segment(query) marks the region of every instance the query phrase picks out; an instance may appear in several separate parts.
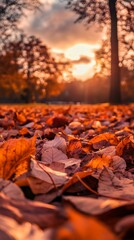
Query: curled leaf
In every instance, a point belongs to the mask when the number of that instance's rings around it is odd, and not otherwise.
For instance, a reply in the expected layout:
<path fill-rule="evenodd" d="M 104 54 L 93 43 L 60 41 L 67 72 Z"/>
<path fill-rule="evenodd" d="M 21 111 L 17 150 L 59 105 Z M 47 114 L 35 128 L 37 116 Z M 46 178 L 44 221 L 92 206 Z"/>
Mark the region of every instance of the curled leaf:
<path fill-rule="evenodd" d="M 68 178 L 66 174 L 67 173 L 59 172 L 61 171 L 56 171 L 52 169 L 49 167 L 45 166 L 45 164 L 34 160 L 31 160 L 31 167 L 30 176 L 28 179 L 29 184 L 31 189 L 32 189 L 33 193 L 37 194 L 42 193 L 46 193 L 50 191 L 50 190 L 58 187 L 63 185 L 67 180 Z"/>

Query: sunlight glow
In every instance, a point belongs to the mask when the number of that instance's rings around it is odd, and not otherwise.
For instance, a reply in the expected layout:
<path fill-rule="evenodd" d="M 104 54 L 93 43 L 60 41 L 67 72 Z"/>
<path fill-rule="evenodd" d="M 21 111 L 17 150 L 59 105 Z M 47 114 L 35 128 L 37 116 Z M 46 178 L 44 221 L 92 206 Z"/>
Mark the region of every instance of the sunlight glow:
<path fill-rule="evenodd" d="M 83 75 L 87 74 L 89 69 L 90 64 L 77 64 L 75 65 L 74 66 L 73 71 L 73 75 L 81 77 Z"/>
<path fill-rule="evenodd" d="M 85 80 L 93 76 L 95 72 L 94 68 L 96 63 L 95 60 L 92 60 L 91 63 L 87 64 L 75 64 L 73 68 L 73 76 L 80 80 Z"/>
<path fill-rule="evenodd" d="M 79 43 L 69 48 L 64 50 L 58 49 L 52 49 L 53 53 L 61 54 L 64 53 L 66 58 L 67 58 L 72 61 L 73 64 L 73 68 L 72 72 L 74 77 L 80 80 L 85 80 L 93 76 L 95 72 L 95 63 L 96 65 L 95 58 L 95 50 L 99 49 L 101 45 L 97 44 L 93 45 L 84 43 Z M 82 60 L 84 57 L 87 58 L 87 62 L 83 62 Z M 88 61 L 89 58 L 89 63 Z"/>
<path fill-rule="evenodd" d="M 94 58 L 94 50 L 99 49 L 100 46 L 96 44 L 97 45 L 92 45 L 81 43 L 82 44 L 78 44 L 73 46 L 69 48 L 65 51 L 65 57 L 66 57 L 72 60 L 77 60 L 81 57 L 79 56 L 87 56 L 91 58 Z"/>

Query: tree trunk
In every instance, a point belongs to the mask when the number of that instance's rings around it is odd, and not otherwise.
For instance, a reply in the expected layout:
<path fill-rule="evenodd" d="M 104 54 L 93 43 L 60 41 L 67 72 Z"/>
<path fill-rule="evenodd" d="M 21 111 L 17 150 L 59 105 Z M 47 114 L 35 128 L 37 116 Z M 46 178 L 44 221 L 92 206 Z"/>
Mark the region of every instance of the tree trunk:
<path fill-rule="evenodd" d="M 121 103 L 121 85 L 120 76 L 119 59 L 119 54 L 118 37 L 118 32 L 117 17 L 116 4 L 117 0 L 109 0 L 109 6 L 111 22 L 111 37 L 110 41 L 111 45 L 111 73 L 110 90 L 110 100 L 109 98 L 110 103 L 114 104 L 118 104 Z"/>

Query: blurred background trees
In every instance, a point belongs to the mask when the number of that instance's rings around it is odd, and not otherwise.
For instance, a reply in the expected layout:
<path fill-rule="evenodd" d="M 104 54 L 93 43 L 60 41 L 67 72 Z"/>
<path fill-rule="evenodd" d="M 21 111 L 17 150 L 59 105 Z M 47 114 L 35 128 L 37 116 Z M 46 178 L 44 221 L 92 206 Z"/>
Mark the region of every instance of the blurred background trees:
<path fill-rule="evenodd" d="M 133 56 L 134 48 L 134 40 L 133 36 L 134 28 L 134 16 L 133 12 L 134 8 L 134 0 L 107 0 L 103 1 L 99 0 L 62 0 L 67 3 L 67 7 L 74 11 L 78 16 L 76 22 L 82 21 L 89 26 L 95 22 L 102 28 L 107 30 L 107 36 L 109 37 L 106 41 L 110 43 L 108 43 L 110 55 L 108 59 L 110 59 L 110 75 L 109 98 L 110 103 L 121 103 L 122 98 L 121 97 L 121 74 L 120 67 L 124 67 L 124 65 L 129 64 L 130 71 L 134 62 L 134 54 Z M 103 49 L 107 51 L 103 44 Z M 104 55 L 104 50 L 103 52 L 100 53 Z"/>
<path fill-rule="evenodd" d="M 57 94 L 62 90 L 64 77 L 63 75 L 65 70 L 68 71 L 71 66 L 67 60 L 63 59 L 60 61 L 53 57 L 48 47 L 43 44 L 40 39 L 39 39 L 34 36 L 27 36 L 22 34 L 15 40 L 6 42 L 2 50 L 0 58 L 0 80 L 1 98 L 6 98 L 13 100 L 27 102 L 25 103 L 34 102 L 38 102 L 42 99 L 46 97 L 47 98 Z"/>
<path fill-rule="evenodd" d="M 22 30 L 18 29 L 18 21 L 23 14 L 25 9 L 32 10 L 39 9 L 41 5 L 40 1 L 36 0 L 2 0 L 0 3 L 0 31 L 1 35 L 0 46 L 0 100 L 4 102 L 6 101 L 15 102 L 13 101 L 20 102 L 18 101 L 26 102 L 30 102 L 41 101 L 44 97 L 52 96 L 59 93 L 63 87 L 63 81 L 64 79 L 63 74 L 65 70 L 68 72 L 71 65 L 68 61 L 64 59 L 60 60 L 60 61 L 53 57 L 49 48 L 39 39 L 34 36 L 26 36 Z"/>
<path fill-rule="evenodd" d="M 101 48 L 95 52 L 96 68 L 96 72 L 93 77 L 85 81 L 76 80 L 72 74 L 72 62 L 66 59 L 63 54 L 53 55 L 51 49 L 43 42 L 38 38 L 34 36 L 28 36 L 22 32 L 18 27 L 18 21 L 25 12 L 26 9 L 34 11 L 41 8 L 41 4 L 39 0 L 2 0 L 0 3 L 0 31 L 1 35 L 0 44 L 0 102 L 31 102 L 50 101 L 81 102 L 88 103 L 109 102 L 109 91 L 110 93 L 110 101 L 113 103 L 118 103 L 122 100 L 124 102 L 134 101 L 133 88 L 134 90 L 134 55 L 133 57 L 134 43 L 133 34 L 134 28 L 132 10 L 134 5 L 133 1 L 123 0 L 104 1 L 96 0 L 62 0 L 68 3 L 68 8 L 70 8 L 77 13 L 78 17 L 77 21 L 83 21 L 88 26 L 94 22 L 98 22 L 102 28 L 106 28 L 106 34 L 105 39 L 102 40 Z M 113 52 L 112 43 L 110 43 L 110 31 L 112 30 L 110 26 L 110 13 L 109 8 L 110 4 L 114 5 L 117 15 L 117 25 L 118 29 L 117 36 L 118 38 L 116 44 L 119 42 L 119 57 L 115 54 L 118 52 L 114 50 L 114 56 L 112 57 Z"/>

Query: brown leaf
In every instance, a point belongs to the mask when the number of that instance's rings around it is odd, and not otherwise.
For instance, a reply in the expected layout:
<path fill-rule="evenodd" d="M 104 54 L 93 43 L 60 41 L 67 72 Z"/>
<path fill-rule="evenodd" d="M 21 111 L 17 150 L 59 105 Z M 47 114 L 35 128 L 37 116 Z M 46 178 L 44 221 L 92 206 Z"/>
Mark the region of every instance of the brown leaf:
<path fill-rule="evenodd" d="M 107 212 L 112 209 L 114 209 L 121 206 L 126 205 L 128 203 L 127 201 L 115 200 L 108 198 L 93 198 L 89 197 L 75 196 L 64 196 L 65 201 L 68 201 L 72 203 L 77 209 L 87 214 L 97 215 L 100 214 Z"/>
<path fill-rule="evenodd" d="M 57 162 L 61 160 L 65 160 L 67 159 L 67 155 L 65 154 L 60 150 L 54 147 L 50 147 L 47 149 L 43 149 L 42 152 L 42 159 L 41 157 L 42 162 L 46 163 L 47 164 L 51 164 L 53 162 Z"/>
<path fill-rule="evenodd" d="M 18 224 L 15 220 L 8 217 L 7 217 L 0 215 L 0 223 L 1 221 L 0 228 L 0 236 L 2 240 L 15 240 L 13 239 L 22 240 L 40 240 L 44 240 L 45 238 L 45 232 L 42 230 L 36 225 L 35 224 L 31 225 L 30 223 L 26 222 L 22 224 Z M 1 231 L 6 235 L 6 239 L 1 235 Z"/>
<path fill-rule="evenodd" d="M 55 136 L 55 138 L 54 139 L 50 141 L 46 141 L 44 145 L 43 146 L 44 151 L 45 150 L 49 148 L 50 147 L 54 147 L 60 150 L 64 153 L 66 152 L 66 146 L 67 148 L 66 142 L 64 138 L 59 136 Z"/>
<path fill-rule="evenodd" d="M 36 202 L 24 199 L 22 200 L 11 199 L 7 197 L 3 194 L 0 194 L 0 214 L 4 216 L 10 217 L 17 221 L 18 223 L 29 222 L 33 224 L 37 224 L 40 228 L 53 227 L 57 226 L 60 223 L 65 219 L 64 215 L 65 214 L 61 212 L 60 209 L 52 205 L 34 201 Z"/>
<path fill-rule="evenodd" d="M 123 218 L 119 221 L 117 223 L 115 227 L 116 232 L 119 232 L 117 233 L 122 232 L 126 232 L 131 229 L 134 229 L 134 214 L 130 216 L 127 216 Z"/>
<path fill-rule="evenodd" d="M 100 155 L 111 156 L 115 156 L 116 154 L 116 150 L 115 146 L 111 146 L 107 147 L 97 151 L 96 154 Z"/>
<path fill-rule="evenodd" d="M 129 200 L 133 200 L 134 198 L 134 187 L 133 180 L 124 177 L 120 178 L 119 178 L 109 169 L 105 167 L 102 171 L 99 178 L 98 189 L 98 193 L 102 195 L 111 197 L 121 199 Z"/>
<path fill-rule="evenodd" d="M 122 157 L 125 159 L 128 165 L 133 165 L 134 163 L 134 139 L 132 135 L 129 136 L 125 138 L 117 145 L 116 150 L 117 155 L 121 156 Z"/>
<path fill-rule="evenodd" d="M 102 240 L 106 239 L 111 240 L 115 240 L 119 239 L 109 230 L 107 226 L 100 222 L 96 219 L 83 214 L 75 210 L 70 207 L 67 207 L 66 209 L 68 216 L 68 222 L 62 226 L 58 228 L 58 229 L 55 234 L 56 235 L 55 240 L 61 240 L 65 239 L 70 240 L 77 240 L 75 239 L 84 240 L 88 240 L 86 239 L 95 240 Z"/>
<path fill-rule="evenodd" d="M 84 126 L 79 122 L 78 121 L 74 121 L 69 124 L 69 128 L 72 130 L 79 130 L 83 129 Z"/>
<path fill-rule="evenodd" d="M 83 186 L 81 182 L 78 180 L 81 179 L 87 180 L 87 178 L 92 186 L 93 184 L 93 188 L 96 188 L 96 182 L 97 180 L 93 177 L 91 176 L 92 172 L 91 170 L 89 171 L 84 172 L 79 172 L 75 173 L 72 177 L 64 186 L 62 190 L 62 192 L 66 192 L 64 191 L 71 192 L 78 192 L 79 190 L 82 191 L 84 187 L 84 190 L 85 188 L 85 186 Z"/>
<path fill-rule="evenodd" d="M 15 184 L 12 182 L 8 180 L 3 180 L 5 179 L 0 178 L 0 192 L 4 193 L 6 195 L 11 198 L 16 199 L 24 199 L 24 195 L 20 188 Z"/>
<path fill-rule="evenodd" d="M 45 164 L 41 162 L 33 160 L 31 160 L 31 167 L 30 176 L 28 179 L 29 184 L 32 191 L 32 192 L 36 194 L 45 193 L 49 192 L 50 190 L 58 187 L 63 185 L 67 180 L 68 179 L 67 174 L 62 172 L 56 171 L 52 169 L 49 167 L 45 166 Z"/>
<path fill-rule="evenodd" d="M 36 137 L 34 137 L 30 139 L 23 138 L 15 139 L 11 139 L 3 143 L 1 147 L 0 145 L 0 177 L 6 179 L 7 179 L 11 178 L 13 174 L 18 175 L 22 174 L 23 173 L 28 170 L 29 162 L 31 155 L 34 155 L 35 153 L 35 145 Z"/>
<path fill-rule="evenodd" d="M 67 147 L 67 152 L 74 152 L 82 148 L 82 144 L 81 144 L 80 140 L 76 139 L 72 139 L 72 141 L 71 139 Z"/>
<path fill-rule="evenodd" d="M 114 156 L 112 159 L 111 163 L 110 164 L 110 168 L 111 166 L 114 172 L 119 172 L 124 173 L 126 169 L 126 163 L 124 159 L 118 156 Z"/>

